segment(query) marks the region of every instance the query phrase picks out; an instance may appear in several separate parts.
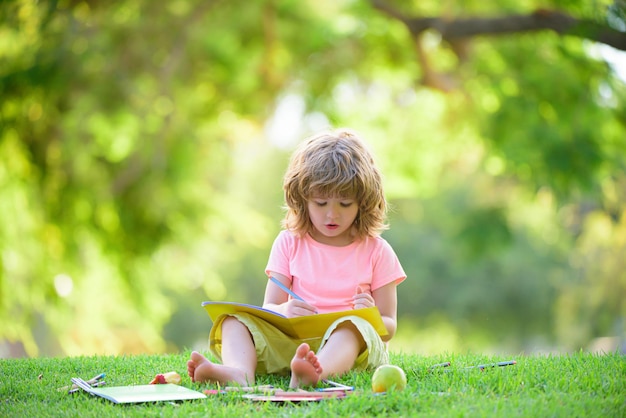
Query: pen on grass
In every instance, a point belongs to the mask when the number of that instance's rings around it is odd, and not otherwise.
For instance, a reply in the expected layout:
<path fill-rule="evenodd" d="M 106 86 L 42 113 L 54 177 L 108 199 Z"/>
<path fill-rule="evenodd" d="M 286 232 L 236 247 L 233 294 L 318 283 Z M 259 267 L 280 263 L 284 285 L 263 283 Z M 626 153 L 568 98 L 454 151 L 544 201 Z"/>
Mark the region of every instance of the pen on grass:
<path fill-rule="evenodd" d="M 299 300 L 303 302 L 307 302 L 304 299 L 299 296 L 273 276 L 269 276 L 269 279 L 282 289 L 284 291 L 290 295 L 295 299 Z"/>
<path fill-rule="evenodd" d="M 451 362 L 448 361 L 443 363 L 435 364 L 429 367 L 428 371 L 432 371 L 439 368 L 443 368 L 451 366 Z"/>
<path fill-rule="evenodd" d="M 344 385 L 340 383 L 325 379 L 321 382 L 331 386 L 333 387 L 328 388 L 320 388 L 316 389 L 316 391 L 323 392 L 346 392 L 354 391 L 354 386 L 350 386 Z"/>
<path fill-rule="evenodd" d="M 106 373 L 100 373 L 87 381 L 85 382 L 91 386 L 95 387 L 100 386 L 105 384 L 105 381 L 101 380 L 105 377 Z M 71 385 L 60 388 L 59 387 L 59 391 L 69 390 L 68 391 L 68 393 L 73 393 L 79 390 L 78 386 L 74 384 Z"/>
<path fill-rule="evenodd" d="M 483 364 L 469 367 L 466 369 L 473 369 L 478 368 L 476 369 L 484 370 L 485 368 L 500 367 L 512 365 L 513 365 L 517 364 L 515 360 L 507 360 L 509 361 L 504 361 L 495 363 L 487 364 Z"/>

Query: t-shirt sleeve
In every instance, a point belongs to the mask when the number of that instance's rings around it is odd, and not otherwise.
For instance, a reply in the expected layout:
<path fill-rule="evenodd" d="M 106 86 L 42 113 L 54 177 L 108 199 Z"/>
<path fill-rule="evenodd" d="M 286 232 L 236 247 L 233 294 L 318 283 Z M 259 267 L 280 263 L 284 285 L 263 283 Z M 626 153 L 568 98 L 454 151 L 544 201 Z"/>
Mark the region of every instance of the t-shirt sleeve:
<path fill-rule="evenodd" d="M 390 244 L 384 239 L 380 238 L 380 243 L 374 263 L 373 268 L 374 268 L 371 289 L 372 291 L 382 287 L 392 282 L 399 284 L 406 279 L 406 275 L 402 267 L 398 258 Z"/>
<path fill-rule="evenodd" d="M 272 246 L 265 272 L 269 276 L 270 272 L 275 272 L 290 278 L 292 277 L 290 266 L 290 257 L 293 238 L 288 231 L 282 230 L 276 238 Z"/>

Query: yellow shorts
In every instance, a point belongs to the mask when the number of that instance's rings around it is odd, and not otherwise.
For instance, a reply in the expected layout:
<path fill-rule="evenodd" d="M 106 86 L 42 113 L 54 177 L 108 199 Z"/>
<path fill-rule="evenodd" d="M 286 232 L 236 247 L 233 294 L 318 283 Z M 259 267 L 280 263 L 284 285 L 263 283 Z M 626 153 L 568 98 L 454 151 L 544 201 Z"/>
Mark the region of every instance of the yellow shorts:
<path fill-rule="evenodd" d="M 257 360 L 256 374 L 280 374 L 285 375 L 290 372 L 290 363 L 298 346 L 304 342 L 308 343 L 312 350 L 318 352 L 323 346 L 337 326 L 343 322 L 351 321 L 361 334 L 366 344 L 366 348 L 358 356 L 352 369 L 357 371 L 372 370 L 380 365 L 389 363 L 389 359 L 386 345 L 368 321 L 356 316 L 348 316 L 340 318 L 331 324 L 323 337 L 304 339 L 293 338 L 286 335 L 265 321 L 254 316 L 244 313 L 229 315 L 223 315 L 216 320 L 211 329 L 209 340 L 209 346 L 212 353 L 221 361 L 222 343 L 222 322 L 228 316 L 232 316 L 236 318 L 248 328 L 252 336 L 256 348 Z"/>

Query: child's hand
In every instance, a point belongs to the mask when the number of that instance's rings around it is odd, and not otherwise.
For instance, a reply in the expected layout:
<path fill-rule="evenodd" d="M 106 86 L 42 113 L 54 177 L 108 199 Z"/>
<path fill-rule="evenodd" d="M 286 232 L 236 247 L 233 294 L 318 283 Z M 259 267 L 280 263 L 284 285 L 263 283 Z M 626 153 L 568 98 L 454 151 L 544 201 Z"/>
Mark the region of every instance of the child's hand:
<path fill-rule="evenodd" d="M 313 315 L 318 313 L 316 307 L 311 305 L 306 302 L 295 299 L 290 299 L 289 301 L 283 304 L 283 311 L 285 316 L 290 318 L 295 317 Z"/>
<path fill-rule="evenodd" d="M 375 302 L 369 291 L 368 286 L 359 285 L 356 289 L 356 293 L 353 298 L 353 309 L 367 308 L 370 307 L 375 306 Z"/>

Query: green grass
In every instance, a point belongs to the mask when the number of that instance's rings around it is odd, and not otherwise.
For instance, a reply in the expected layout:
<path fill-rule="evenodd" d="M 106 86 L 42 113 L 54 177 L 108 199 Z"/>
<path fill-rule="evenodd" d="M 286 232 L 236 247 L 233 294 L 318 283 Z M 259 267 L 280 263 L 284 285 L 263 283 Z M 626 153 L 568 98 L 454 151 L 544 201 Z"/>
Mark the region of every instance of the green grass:
<path fill-rule="evenodd" d="M 56 389 L 69 384 L 70 377 L 90 378 L 105 371 L 107 386 L 146 384 L 159 372 L 178 371 L 183 377 L 182 385 L 198 390 L 207 389 L 208 385 L 192 384 L 184 371 L 189 352 L 175 355 L 49 358 L 0 360 L 0 417 L 61 416 L 75 417 L 130 416 L 187 416 L 237 417 L 261 415 L 282 416 L 347 416 L 356 417 L 373 416 L 516 417 L 626 417 L 626 357 L 618 354 L 594 355 L 583 353 L 542 357 L 517 356 L 508 358 L 467 354 L 426 357 L 411 355 L 392 354 L 392 362 L 407 372 L 408 385 L 405 391 L 376 396 L 371 391 L 371 373 L 352 373 L 334 380 L 356 387 L 356 392 L 345 399 L 285 405 L 248 401 L 233 394 L 212 396 L 207 399 L 174 403 L 167 402 L 146 404 L 120 405 L 83 393 L 70 395 Z M 479 370 L 464 367 L 510 359 L 517 360 L 517 365 Z M 261 377 L 257 383 L 286 387 L 287 377 Z M 428 373 L 429 365 L 451 360 L 453 366 Z"/>

